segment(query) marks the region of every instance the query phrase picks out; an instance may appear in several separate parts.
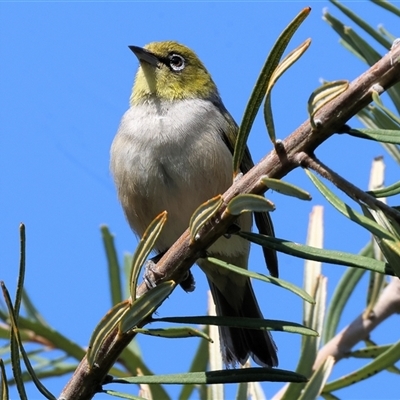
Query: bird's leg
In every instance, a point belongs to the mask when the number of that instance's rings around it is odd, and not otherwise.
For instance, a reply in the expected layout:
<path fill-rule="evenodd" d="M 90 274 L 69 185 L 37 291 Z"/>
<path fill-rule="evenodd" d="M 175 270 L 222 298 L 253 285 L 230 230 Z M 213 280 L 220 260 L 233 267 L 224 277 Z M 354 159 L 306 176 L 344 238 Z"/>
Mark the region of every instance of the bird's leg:
<path fill-rule="evenodd" d="M 156 265 L 165 253 L 166 251 L 159 253 L 150 259 L 146 261 L 145 265 L 144 266 L 144 274 L 143 278 L 146 285 L 148 289 L 154 288 L 156 285 L 157 280 L 161 279 L 162 277 L 158 271 L 157 270 Z"/>
<path fill-rule="evenodd" d="M 163 278 L 157 269 L 156 265 L 158 262 L 166 252 L 165 251 L 158 254 L 150 259 L 146 261 L 144 268 L 144 275 L 143 279 L 148 289 L 154 288 L 158 280 Z M 195 281 L 193 276 L 190 270 L 188 270 L 183 279 L 180 283 L 180 287 L 187 292 L 193 292 L 195 288 Z"/>

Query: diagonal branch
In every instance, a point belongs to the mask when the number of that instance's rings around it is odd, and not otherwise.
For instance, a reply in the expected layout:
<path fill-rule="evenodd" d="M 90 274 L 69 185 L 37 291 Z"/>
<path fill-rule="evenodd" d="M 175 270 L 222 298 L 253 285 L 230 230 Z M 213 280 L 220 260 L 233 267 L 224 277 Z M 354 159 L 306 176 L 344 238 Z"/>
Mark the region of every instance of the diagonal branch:
<path fill-rule="evenodd" d="M 350 84 L 348 89 L 317 112 L 314 117 L 317 122 L 317 129 L 313 130 L 309 121 L 305 122 L 283 141 L 278 141 L 274 149 L 258 164 L 240 179 L 236 181 L 223 195 L 224 203 L 216 214 L 214 221 L 203 228 L 199 234 L 199 238 L 192 242 L 187 230 L 166 253 L 157 264 L 156 284 L 168 279 L 173 279 L 180 282 L 204 249 L 208 247 L 227 231 L 234 221 L 235 217 L 226 212 L 226 206 L 229 201 L 240 193 L 262 193 L 267 189 L 260 181 L 261 176 L 266 175 L 272 178 L 281 178 L 300 165 L 299 154 L 305 153 L 311 156 L 317 147 L 345 125 L 347 121 L 372 101 L 372 91 L 382 93 L 400 81 L 400 45 L 396 45 L 387 54 L 368 70 Z M 59 399 L 71 400 L 90 399 L 100 390 L 110 368 L 118 358 L 123 349 L 129 344 L 134 335 L 118 335 L 114 331 L 103 346 L 101 361 L 94 368 L 89 368 L 86 357 L 81 362 L 73 376 L 64 389 Z M 138 288 L 137 294 L 141 295 L 149 289 L 142 283 Z"/>

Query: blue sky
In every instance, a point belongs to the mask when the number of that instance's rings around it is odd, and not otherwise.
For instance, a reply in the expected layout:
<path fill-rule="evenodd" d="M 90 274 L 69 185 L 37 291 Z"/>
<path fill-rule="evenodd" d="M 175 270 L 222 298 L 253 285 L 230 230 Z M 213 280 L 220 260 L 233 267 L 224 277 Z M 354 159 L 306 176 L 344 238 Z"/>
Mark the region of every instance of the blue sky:
<path fill-rule="evenodd" d="M 303 7 L 312 6 L 312 13 L 293 38 L 289 51 L 310 37 L 312 41 L 311 47 L 299 62 L 288 71 L 274 89 L 272 100 L 278 138 L 284 138 L 307 118 L 306 103 L 310 94 L 319 84 L 319 80 L 354 79 L 368 68 L 338 44 L 338 37 L 322 19 L 322 11 L 325 6 L 336 16 L 342 16 L 329 2 L 190 2 L 46 3 L 0 3 L 0 10 L 0 130 L 1 208 L 0 279 L 4 280 L 12 293 L 15 287 L 19 256 L 19 222 L 25 222 L 27 234 L 27 266 L 26 287 L 37 307 L 52 326 L 85 347 L 93 329 L 110 307 L 105 257 L 99 227 L 105 223 L 114 234 L 119 256 L 133 251 L 137 243 L 124 218 L 108 168 L 110 146 L 122 115 L 126 111 L 137 62 L 128 45 L 143 45 L 151 41 L 176 40 L 194 49 L 212 74 L 226 106 L 236 120 L 240 122 L 246 102 L 268 52 L 279 34 Z M 276 206 L 273 216 L 277 237 L 304 243 L 309 214 L 313 205 L 325 204 L 325 248 L 357 253 L 369 239 L 368 234 L 339 215 L 327 205 L 302 171 L 298 169 L 284 179 L 311 191 L 312 202 L 303 202 L 274 193 L 267 193 Z M 344 137 L 333 137 L 315 152 L 320 159 L 363 189 L 367 187 L 371 162 L 375 156 L 384 155 L 388 185 L 398 179 L 397 167 L 380 145 Z M 196 339 L 169 341 L 165 339 L 138 338 L 145 358 L 155 373 L 181 372 L 188 368 Z M 265 317 L 301 322 L 302 303 L 298 298 L 269 286 L 254 284 Z M 202 314 L 206 308 L 206 281 L 200 270 L 193 267 L 198 289 L 191 295 L 177 289 L 158 311 L 160 316 Z M 394 382 L 394 377 L 385 372 L 336 394 L 342 398 L 398 398 L 398 386 L 386 383 Z M 299 352 L 300 336 L 275 332 L 281 368 L 295 370 Z M 349 2 L 348 5 L 374 26 L 383 22 L 387 29 L 398 36 L 398 26 L 388 13 L 368 2 Z M 256 122 L 248 143 L 256 162 L 271 149 L 261 116 Z M 298 285 L 302 284 L 303 261 L 280 255 L 281 277 Z M 378 328 L 372 338 L 380 344 L 398 341 L 398 318 Z M 365 304 L 365 280 L 340 324 L 342 328 L 361 312 Z M 328 277 L 329 296 L 343 272 L 343 267 L 324 265 L 323 271 Z M 343 361 L 335 367 L 333 378 L 349 372 L 363 363 Z M 260 272 L 265 270 L 259 249 L 253 248 L 250 268 Z M 64 377 L 44 382 L 56 396 L 68 379 Z M 282 385 L 267 383 L 264 387 L 268 396 L 272 396 Z M 29 385 L 29 399 L 41 398 L 35 389 Z M 179 390 L 171 386 L 170 393 L 174 396 Z"/>

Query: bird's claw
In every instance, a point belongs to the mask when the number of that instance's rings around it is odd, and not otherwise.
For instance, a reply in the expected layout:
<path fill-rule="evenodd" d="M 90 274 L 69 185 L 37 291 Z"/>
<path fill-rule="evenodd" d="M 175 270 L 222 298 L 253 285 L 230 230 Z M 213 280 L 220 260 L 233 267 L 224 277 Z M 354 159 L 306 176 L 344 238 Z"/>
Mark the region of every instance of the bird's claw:
<path fill-rule="evenodd" d="M 144 274 L 143 278 L 146 285 L 149 290 L 155 287 L 156 286 L 156 282 L 162 278 L 162 275 L 157 271 L 156 264 L 152 259 L 148 260 L 147 260 L 144 266 Z"/>
<path fill-rule="evenodd" d="M 146 285 L 149 290 L 155 287 L 157 282 L 164 277 L 158 270 L 156 266 L 157 263 L 166 252 L 162 252 L 157 255 L 151 259 L 147 260 L 144 266 L 144 274 L 143 279 Z M 180 283 L 180 287 L 187 292 L 193 292 L 195 289 L 195 281 L 193 275 L 189 269 Z"/>

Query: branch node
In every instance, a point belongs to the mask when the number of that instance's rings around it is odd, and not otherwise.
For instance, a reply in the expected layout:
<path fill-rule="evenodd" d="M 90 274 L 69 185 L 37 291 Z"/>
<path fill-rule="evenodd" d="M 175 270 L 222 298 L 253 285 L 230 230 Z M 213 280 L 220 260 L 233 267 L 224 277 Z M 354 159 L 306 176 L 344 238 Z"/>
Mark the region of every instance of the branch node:
<path fill-rule="evenodd" d="M 307 161 L 310 157 L 307 153 L 303 152 L 298 152 L 300 153 L 295 154 L 293 158 L 293 161 L 299 166 L 303 167 L 307 167 L 308 165 Z"/>
<path fill-rule="evenodd" d="M 400 38 L 396 38 L 393 42 L 390 50 L 392 50 L 399 45 L 400 45 Z"/>
<path fill-rule="evenodd" d="M 323 124 L 321 119 L 317 118 L 318 119 L 314 119 L 312 116 L 310 119 L 310 124 L 314 132 L 319 130 L 319 128 L 321 128 Z"/>
<path fill-rule="evenodd" d="M 274 148 L 278 155 L 281 155 L 286 154 L 284 143 L 281 139 L 277 139 L 274 143 Z"/>
<path fill-rule="evenodd" d="M 375 92 L 379 95 L 383 93 L 386 90 L 378 83 L 374 84 L 371 88 L 371 91 L 372 93 Z"/>

